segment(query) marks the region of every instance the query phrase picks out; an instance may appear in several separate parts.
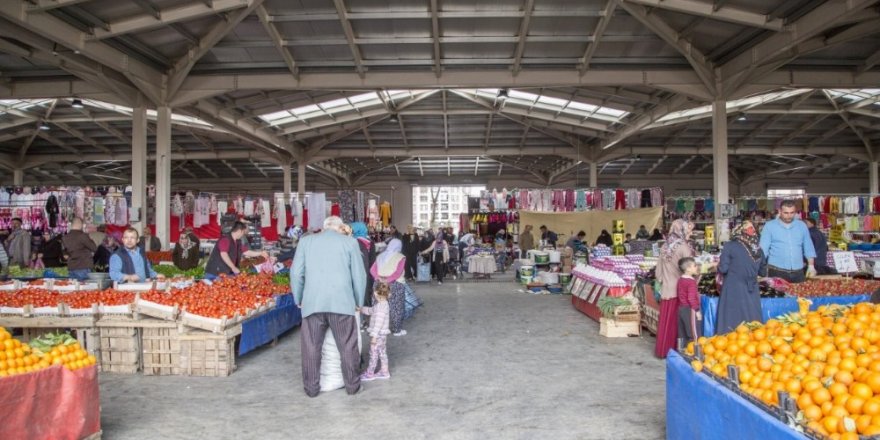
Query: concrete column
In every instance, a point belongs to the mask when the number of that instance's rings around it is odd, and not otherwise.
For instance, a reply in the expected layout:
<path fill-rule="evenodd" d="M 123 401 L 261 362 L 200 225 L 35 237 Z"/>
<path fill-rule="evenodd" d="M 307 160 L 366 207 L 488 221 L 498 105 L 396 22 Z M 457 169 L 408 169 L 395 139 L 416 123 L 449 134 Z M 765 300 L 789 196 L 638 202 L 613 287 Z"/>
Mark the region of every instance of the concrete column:
<path fill-rule="evenodd" d="M 17 168 L 19 169 L 13 169 L 13 185 L 16 186 L 23 186 L 24 169 Z"/>
<path fill-rule="evenodd" d="M 132 224 L 141 234 L 144 227 L 147 223 L 146 219 L 147 213 L 146 192 L 147 178 L 147 131 L 146 108 L 142 106 L 133 108 L 132 117 L 132 201 L 132 208 L 140 209 L 140 220 Z"/>
<path fill-rule="evenodd" d="M 161 240 L 163 250 L 169 246 L 170 232 L 170 204 L 171 170 L 171 108 L 166 106 L 160 106 L 157 110 L 156 153 L 156 228 L 155 235 Z"/>
<path fill-rule="evenodd" d="M 283 178 L 283 183 L 284 203 L 288 205 L 291 201 L 292 185 L 292 181 L 291 164 L 287 163 L 288 164 L 282 164 Z"/>
<path fill-rule="evenodd" d="M 880 189 L 877 188 L 880 187 L 880 175 L 878 175 L 878 161 L 869 162 L 869 194 L 873 196 L 880 193 Z"/>
<path fill-rule="evenodd" d="M 598 170 L 596 161 L 591 161 L 589 169 L 589 185 L 592 189 L 598 187 Z"/>
<path fill-rule="evenodd" d="M 720 218 L 721 204 L 727 204 L 729 199 L 728 149 L 726 100 L 716 99 L 712 105 L 713 151 L 713 193 L 715 201 L 715 212 L 716 240 L 718 244 L 729 240 L 729 222 Z"/>
<path fill-rule="evenodd" d="M 297 163 L 297 172 L 298 186 L 297 190 L 299 197 L 300 201 L 303 201 L 306 191 L 306 182 L 305 178 L 306 172 L 306 165 L 303 163 Z"/>

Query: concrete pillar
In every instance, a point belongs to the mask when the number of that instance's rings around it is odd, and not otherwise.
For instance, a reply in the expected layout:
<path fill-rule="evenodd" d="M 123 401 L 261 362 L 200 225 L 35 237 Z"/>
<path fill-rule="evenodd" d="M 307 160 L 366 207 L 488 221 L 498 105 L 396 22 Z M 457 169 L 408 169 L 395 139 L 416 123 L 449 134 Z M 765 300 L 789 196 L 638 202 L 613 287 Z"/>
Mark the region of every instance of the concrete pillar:
<path fill-rule="evenodd" d="M 291 203 L 292 181 L 291 164 L 287 163 L 282 165 L 283 177 L 283 183 L 284 203 L 287 204 Z"/>
<path fill-rule="evenodd" d="M 591 161 L 589 168 L 589 185 L 592 189 L 598 187 L 598 170 L 596 161 Z"/>
<path fill-rule="evenodd" d="M 869 162 L 869 194 L 873 196 L 880 193 L 880 189 L 877 188 L 880 187 L 880 175 L 878 175 L 878 161 Z"/>
<path fill-rule="evenodd" d="M 306 182 L 305 178 L 306 172 L 306 167 L 305 163 L 297 163 L 297 172 L 298 186 L 297 190 L 300 201 L 304 201 L 304 197 L 306 192 Z"/>
<path fill-rule="evenodd" d="M 727 204 L 729 199 L 728 149 L 727 134 L 727 120 L 726 101 L 722 99 L 716 99 L 712 105 L 713 151 L 713 193 L 715 201 L 715 211 L 716 241 L 720 243 L 729 240 L 729 224 L 726 219 L 722 220 L 720 215 L 722 204 Z"/>
<path fill-rule="evenodd" d="M 132 117 L 132 190 L 131 207 L 140 210 L 140 220 L 132 224 L 142 234 L 144 226 L 147 224 L 147 209 L 146 196 L 147 174 L 147 129 L 146 108 L 142 106 L 133 108 Z"/>
<path fill-rule="evenodd" d="M 13 185 L 16 186 L 23 186 L 24 169 L 23 169 L 18 168 L 13 170 Z"/>
<path fill-rule="evenodd" d="M 169 247 L 170 231 L 170 200 L 171 178 L 171 108 L 166 106 L 160 106 L 157 110 L 156 153 L 156 228 L 155 235 L 160 239 L 163 249 Z"/>

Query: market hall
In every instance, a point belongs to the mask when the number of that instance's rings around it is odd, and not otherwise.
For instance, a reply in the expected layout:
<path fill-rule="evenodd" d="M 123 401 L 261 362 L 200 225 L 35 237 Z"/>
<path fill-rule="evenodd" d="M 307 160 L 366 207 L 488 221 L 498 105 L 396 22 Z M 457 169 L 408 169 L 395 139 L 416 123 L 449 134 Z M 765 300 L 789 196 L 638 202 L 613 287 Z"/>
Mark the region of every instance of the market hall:
<path fill-rule="evenodd" d="M 880 245 L 880 185 L 874 147 L 880 142 L 880 6 L 876 0 L 594 0 L 394 1 L 168 0 L 12 0 L 0 2 L 0 412 L 0 438 L 279 438 L 299 434 L 328 439 L 368 434 L 393 438 L 694 438 L 711 431 L 713 438 L 865 438 L 880 433 L 880 313 L 871 300 Z"/>

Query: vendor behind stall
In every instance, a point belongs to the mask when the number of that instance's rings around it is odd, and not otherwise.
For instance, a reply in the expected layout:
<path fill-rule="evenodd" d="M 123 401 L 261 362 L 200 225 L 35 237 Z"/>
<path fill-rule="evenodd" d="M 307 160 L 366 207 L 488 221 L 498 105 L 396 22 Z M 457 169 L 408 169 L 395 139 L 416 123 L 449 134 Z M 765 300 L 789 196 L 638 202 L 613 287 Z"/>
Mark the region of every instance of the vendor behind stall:
<path fill-rule="evenodd" d="M 193 242 L 188 234 L 185 233 L 180 235 L 178 242 L 173 251 L 172 256 L 172 261 L 177 268 L 183 270 L 188 270 L 197 267 L 199 262 L 199 247 Z"/>
<path fill-rule="evenodd" d="M 205 268 L 205 278 L 209 280 L 217 279 L 221 274 L 236 275 L 240 273 L 239 265 L 242 257 L 259 257 L 268 258 L 268 254 L 263 251 L 255 251 L 247 249 L 247 245 L 243 243 L 242 238 L 246 235 L 247 228 L 245 224 L 241 222 L 235 222 L 232 227 L 229 234 L 219 239 L 213 249 Z"/>
<path fill-rule="evenodd" d="M 547 244 L 545 245 L 551 246 L 555 248 L 558 240 L 558 235 L 554 232 L 548 229 L 546 225 L 543 225 L 539 228 L 541 232 L 541 239 Z"/>
<path fill-rule="evenodd" d="M 804 260 L 807 260 L 806 277 L 816 276 L 815 260 L 816 254 L 806 223 L 796 218 L 796 203 L 792 200 L 785 200 L 781 204 L 778 218 L 766 223 L 761 233 L 760 240 L 760 246 L 768 259 L 768 276 L 785 279 L 786 281 L 798 283 L 805 281 Z"/>
<path fill-rule="evenodd" d="M 583 241 L 586 235 L 586 231 L 580 230 L 576 235 L 571 237 L 566 243 L 565 247 L 570 248 L 575 252 L 586 250 L 586 247 Z"/>
<path fill-rule="evenodd" d="M 824 234 L 817 228 L 816 221 L 811 218 L 806 218 L 805 221 L 809 231 L 811 240 L 813 244 L 816 254 L 815 265 L 817 273 L 823 275 L 838 273 L 832 268 L 827 265 L 828 242 Z"/>
<path fill-rule="evenodd" d="M 110 259 L 109 264 L 109 270 L 110 278 L 117 283 L 132 282 L 145 282 L 157 277 L 156 273 L 153 269 L 143 250 L 138 245 L 138 233 L 136 229 L 132 228 L 127 228 L 123 234 L 123 247 L 118 250 Z"/>
<path fill-rule="evenodd" d="M 607 230 L 603 229 L 600 233 L 596 240 L 594 245 L 599 246 L 597 245 L 603 244 L 608 247 L 613 247 L 613 238 Z"/>
<path fill-rule="evenodd" d="M 43 232 L 43 240 L 38 250 L 37 257 L 42 263 L 42 267 L 52 268 L 64 266 L 63 255 L 63 248 L 60 235 L 54 234 L 47 230 Z"/>

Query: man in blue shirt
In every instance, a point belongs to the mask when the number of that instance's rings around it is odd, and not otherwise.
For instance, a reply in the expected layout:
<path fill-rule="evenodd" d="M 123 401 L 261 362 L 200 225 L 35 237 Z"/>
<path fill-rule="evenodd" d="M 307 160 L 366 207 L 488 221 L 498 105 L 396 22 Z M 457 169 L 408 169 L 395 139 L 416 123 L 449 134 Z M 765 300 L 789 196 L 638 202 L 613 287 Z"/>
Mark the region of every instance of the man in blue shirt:
<path fill-rule="evenodd" d="M 795 219 L 796 211 L 795 201 L 790 200 L 784 200 L 781 205 L 778 218 L 765 224 L 760 237 L 760 246 L 768 259 L 768 276 L 781 278 L 791 282 L 799 283 L 805 281 L 804 270 L 804 259 L 808 260 L 807 265 L 806 277 L 812 277 L 816 275 L 816 270 L 814 262 L 816 254 L 808 229 L 805 223 L 799 219 Z"/>
<path fill-rule="evenodd" d="M 123 244 L 111 257 L 109 261 L 109 274 L 111 279 L 117 283 L 132 282 L 145 282 L 157 277 L 156 272 L 152 268 L 142 248 L 138 246 L 139 232 L 133 228 L 129 228 L 124 231 L 122 240 Z"/>

